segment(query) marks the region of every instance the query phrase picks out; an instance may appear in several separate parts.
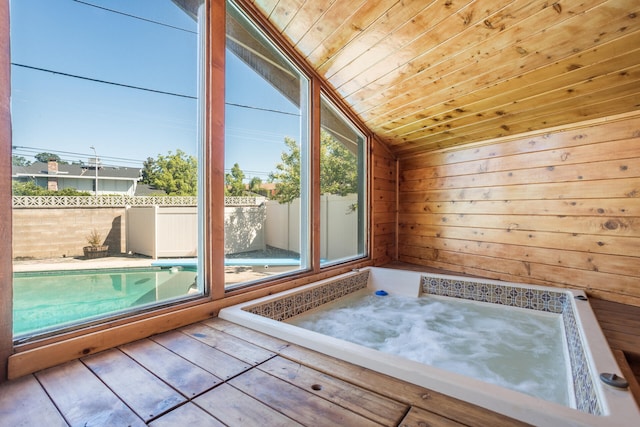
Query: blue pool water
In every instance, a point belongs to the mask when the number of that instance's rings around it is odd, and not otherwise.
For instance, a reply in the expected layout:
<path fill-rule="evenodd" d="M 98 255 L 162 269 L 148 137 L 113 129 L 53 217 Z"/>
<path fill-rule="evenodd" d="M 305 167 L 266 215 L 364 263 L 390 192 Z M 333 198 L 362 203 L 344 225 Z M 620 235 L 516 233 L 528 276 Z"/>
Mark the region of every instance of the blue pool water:
<path fill-rule="evenodd" d="M 30 273 L 15 273 L 13 285 L 14 295 L 13 311 L 14 337 L 61 328 L 77 323 L 89 321 L 126 312 L 139 307 L 185 296 L 197 291 L 195 288 L 196 272 L 195 268 L 165 268 L 80 270 Z"/>

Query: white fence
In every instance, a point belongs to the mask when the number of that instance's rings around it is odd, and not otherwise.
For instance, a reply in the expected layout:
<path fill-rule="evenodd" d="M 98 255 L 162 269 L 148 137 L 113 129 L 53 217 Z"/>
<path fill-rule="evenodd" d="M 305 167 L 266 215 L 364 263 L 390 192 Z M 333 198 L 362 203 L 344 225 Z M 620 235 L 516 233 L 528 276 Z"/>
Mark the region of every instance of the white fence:
<path fill-rule="evenodd" d="M 156 258 L 169 257 L 197 257 L 198 234 L 197 207 L 149 206 L 151 207 L 127 207 L 126 225 L 126 231 L 127 251 Z M 266 249 L 264 231 L 266 219 L 266 210 L 264 205 L 260 206 L 225 207 L 225 253 L 238 253 Z"/>
<path fill-rule="evenodd" d="M 321 221 L 320 226 L 321 254 L 320 258 L 327 260 L 335 260 L 356 255 L 358 250 L 358 217 L 355 207 L 357 203 L 357 194 L 351 194 L 346 196 L 330 195 L 322 195 L 320 202 Z M 292 204 L 282 204 L 272 201 L 266 201 L 266 220 L 265 229 L 267 245 L 300 253 L 300 200 L 296 199 Z"/>
<path fill-rule="evenodd" d="M 126 228 L 127 251 L 149 256 L 153 258 L 172 257 L 197 257 L 198 239 L 198 219 L 196 207 L 189 207 L 153 206 L 151 207 L 131 207 L 127 209 Z"/>
<path fill-rule="evenodd" d="M 257 250 L 265 250 L 267 244 L 264 231 L 267 219 L 265 205 L 251 207 L 247 206 L 243 207 L 225 207 L 224 223 L 225 241 L 225 253 L 239 253 Z"/>
<path fill-rule="evenodd" d="M 322 196 L 320 205 L 321 215 L 321 250 L 320 258 L 328 260 L 334 260 L 354 256 L 358 253 L 358 215 L 356 208 L 358 200 L 356 193 L 343 197 L 336 195 L 326 195 Z"/>
<path fill-rule="evenodd" d="M 14 196 L 14 228 L 20 238 L 14 241 L 14 256 L 37 257 L 75 256 L 77 251 L 86 243 L 84 237 L 88 230 L 98 229 L 106 236 L 113 254 L 128 251 L 155 258 L 170 257 L 197 257 L 198 239 L 198 216 L 195 198 L 185 197 L 70 196 L 66 197 L 42 196 Z M 301 253 L 300 220 L 300 200 L 284 205 L 269 200 L 257 206 L 264 198 L 244 198 L 230 197 L 225 200 L 230 204 L 225 207 L 225 253 L 239 253 L 264 249 L 268 246 Z M 358 199 L 355 195 L 344 197 L 328 195 L 321 198 L 321 259 L 333 260 L 355 255 L 357 251 L 358 215 L 353 209 Z M 42 241 L 43 233 L 50 233 L 53 227 L 71 240 L 63 244 L 62 239 L 57 239 L 54 245 L 47 241 L 47 251 L 35 251 L 33 243 Z M 101 207 L 111 211 L 110 216 L 103 218 L 95 213 L 102 212 Z M 87 220 L 78 231 L 78 215 Z M 77 214 L 72 208 L 83 211 Z"/>
<path fill-rule="evenodd" d="M 270 201 L 266 202 L 266 216 L 265 229 L 266 241 L 268 245 L 293 252 L 300 253 L 300 239 L 300 199 L 295 199 L 292 203 L 286 204 L 280 204 L 274 201 Z"/>

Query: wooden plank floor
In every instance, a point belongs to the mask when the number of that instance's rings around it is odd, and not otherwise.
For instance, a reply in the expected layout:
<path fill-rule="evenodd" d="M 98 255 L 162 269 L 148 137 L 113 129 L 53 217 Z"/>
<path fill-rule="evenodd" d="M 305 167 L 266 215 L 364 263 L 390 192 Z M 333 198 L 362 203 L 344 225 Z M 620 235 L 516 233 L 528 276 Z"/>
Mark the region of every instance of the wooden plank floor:
<path fill-rule="evenodd" d="M 0 426 L 186 426 L 339 426 L 485 426 L 516 426 L 520 423 L 482 408 L 344 362 L 216 318 L 93 355 L 0 385 Z"/>
<path fill-rule="evenodd" d="M 219 319 L 203 322 L 93 355 L 0 385 L 0 426 L 108 426 L 114 425 L 189 426 L 335 425 L 434 426 L 470 425 L 513 426 L 518 422 L 478 407 L 344 362 Z M 629 365 L 623 375 L 640 377 L 640 308 L 595 299 L 591 299 L 592 306 L 612 349 L 620 361 Z M 640 394 L 637 382 L 633 382 L 637 399 Z"/>

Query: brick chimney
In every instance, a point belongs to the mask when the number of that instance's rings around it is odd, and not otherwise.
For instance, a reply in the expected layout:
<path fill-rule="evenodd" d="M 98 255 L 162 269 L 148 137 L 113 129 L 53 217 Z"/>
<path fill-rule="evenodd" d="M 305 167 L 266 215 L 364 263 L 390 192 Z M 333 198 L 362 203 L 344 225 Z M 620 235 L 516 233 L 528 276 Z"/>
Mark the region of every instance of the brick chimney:
<path fill-rule="evenodd" d="M 49 159 L 48 164 L 47 173 L 53 176 L 48 178 L 47 189 L 53 191 L 58 191 L 58 181 L 57 177 L 55 177 L 58 173 L 58 162 L 54 159 Z"/>
<path fill-rule="evenodd" d="M 58 172 L 58 164 L 57 160 L 53 159 L 49 159 L 48 162 L 48 174 L 52 175 L 56 175 Z"/>

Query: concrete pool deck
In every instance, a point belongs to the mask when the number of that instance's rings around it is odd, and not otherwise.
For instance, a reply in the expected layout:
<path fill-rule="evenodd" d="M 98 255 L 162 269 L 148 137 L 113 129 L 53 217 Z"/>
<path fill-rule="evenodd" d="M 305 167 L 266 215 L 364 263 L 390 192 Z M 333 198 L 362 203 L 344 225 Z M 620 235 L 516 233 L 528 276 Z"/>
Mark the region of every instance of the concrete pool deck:
<path fill-rule="evenodd" d="M 22 260 L 13 260 L 13 272 L 31 272 L 61 270 L 75 270 L 94 269 L 117 268 L 150 267 L 154 260 L 148 257 L 126 256 L 111 256 L 103 258 L 87 259 L 70 257 L 42 259 Z"/>
<path fill-rule="evenodd" d="M 81 270 L 98 269 L 137 268 L 152 267 L 152 262 L 158 261 L 148 257 L 134 256 L 125 256 L 111 256 L 95 259 L 85 259 L 81 257 L 73 257 L 41 259 L 19 260 L 13 260 L 13 272 L 32 272 L 55 271 Z M 225 269 L 225 282 L 227 285 L 256 280 L 273 275 L 268 273 L 254 271 L 250 268 L 239 266 L 227 266 Z"/>

